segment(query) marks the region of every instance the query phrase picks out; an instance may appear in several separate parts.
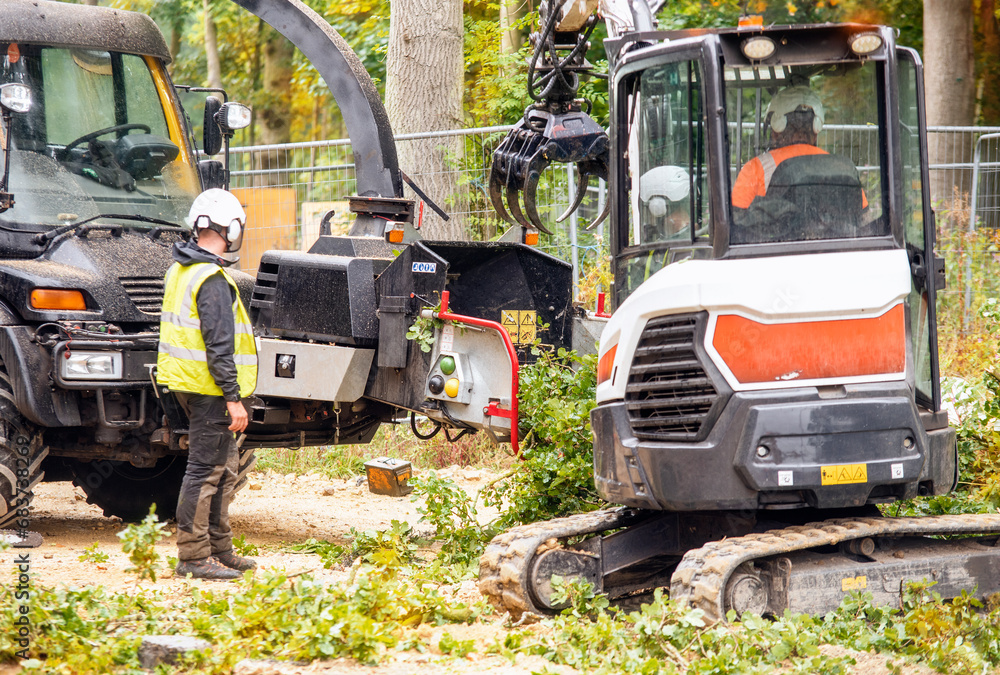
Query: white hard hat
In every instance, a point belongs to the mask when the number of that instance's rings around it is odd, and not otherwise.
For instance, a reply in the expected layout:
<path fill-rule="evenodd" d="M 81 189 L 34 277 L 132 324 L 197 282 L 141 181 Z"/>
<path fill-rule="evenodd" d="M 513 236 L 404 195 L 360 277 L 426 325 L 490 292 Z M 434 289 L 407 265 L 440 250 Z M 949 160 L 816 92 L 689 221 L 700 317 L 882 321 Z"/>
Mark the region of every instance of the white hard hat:
<path fill-rule="evenodd" d="M 825 114 L 824 107 L 818 95 L 806 86 L 796 86 L 783 89 L 772 98 L 765 113 L 765 119 L 770 115 L 770 125 L 774 132 L 782 133 L 787 125 L 786 114 L 802 109 L 810 109 L 813 113 L 813 131 L 818 134 L 822 130 Z"/>
<path fill-rule="evenodd" d="M 194 201 L 185 222 L 193 231 L 196 239 L 200 230 L 210 229 L 218 233 L 227 243 L 227 252 L 240 250 L 246 221 L 246 213 L 239 201 L 233 194 L 223 189 L 214 188 L 202 192 Z"/>
<path fill-rule="evenodd" d="M 641 200 L 646 203 L 652 215 L 659 218 L 667 213 L 667 201 L 677 203 L 688 197 L 690 193 L 690 178 L 688 172 L 680 166 L 656 166 L 642 175 L 639 182 L 639 195 Z"/>

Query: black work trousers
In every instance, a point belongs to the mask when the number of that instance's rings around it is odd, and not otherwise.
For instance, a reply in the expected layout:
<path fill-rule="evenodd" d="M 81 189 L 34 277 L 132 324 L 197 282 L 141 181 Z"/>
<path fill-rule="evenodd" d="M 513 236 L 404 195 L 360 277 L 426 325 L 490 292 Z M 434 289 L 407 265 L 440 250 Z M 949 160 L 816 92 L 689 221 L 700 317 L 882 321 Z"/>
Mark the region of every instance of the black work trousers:
<path fill-rule="evenodd" d="M 176 511 L 177 527 L 178 560 L 197 560 L 232 551 L 232 535 L 228 513 L 238 472 L 239 455 L 234 435 L 228 428 L 231 422 L 224 397 L 177 392 L 177 397 L 189 416 L 189 455 Z"/>

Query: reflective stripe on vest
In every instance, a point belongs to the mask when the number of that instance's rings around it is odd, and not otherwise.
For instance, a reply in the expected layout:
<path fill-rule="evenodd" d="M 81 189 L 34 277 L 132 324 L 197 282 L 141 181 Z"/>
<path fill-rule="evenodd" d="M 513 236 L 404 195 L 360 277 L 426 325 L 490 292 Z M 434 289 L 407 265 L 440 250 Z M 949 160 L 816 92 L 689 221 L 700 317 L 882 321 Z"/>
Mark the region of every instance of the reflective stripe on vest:
<path fill-rule="evenodd" d="M 765 193 L 769 186 L 774 173 L 777 167 L 777 163 L 770 152 L 766 152 L 759 156 L 762 165 L 764 177 L 764 185 Z"/>
<path fill-rule="evenodd" d="M 185 266 L 175 262 L 166 273 L 164 299 L 161 313 L 160 338 L 157 361 L 157 383 L 172 390 L 209 395 L 223 396 L 222 392 L 209 371 L 196 298 L 202 284 L 214 274 L 220 273 L 234 291 L 235 299 L 232 305 L 235 326 L 234 345 L 234 359 L 241 399 L 249 396 L 256 387 L 257 361 L 252 326 L 234 281 L 219 266 L 212 263 L 196 263 Z"/>

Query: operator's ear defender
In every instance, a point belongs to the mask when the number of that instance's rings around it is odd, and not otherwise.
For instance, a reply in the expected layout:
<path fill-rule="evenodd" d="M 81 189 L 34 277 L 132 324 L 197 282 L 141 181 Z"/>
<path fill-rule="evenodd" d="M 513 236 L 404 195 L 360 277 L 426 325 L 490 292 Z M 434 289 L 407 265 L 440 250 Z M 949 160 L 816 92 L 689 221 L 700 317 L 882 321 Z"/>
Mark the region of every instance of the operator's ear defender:
<path fill-rule="evenodd" d="M 774 132 L 779 133 L 784 132 L 787 126 L 787 114 L 798 111 L 811 111 L 813 115 L 812 128 L 815 134 L 819 134 L 824 124 L 825 111 L 820 97 L 807 86 L 794 86 L 783 89 L 774 96 L 768 105 L 765 115 L 765 123 L 769 124 Z"/>

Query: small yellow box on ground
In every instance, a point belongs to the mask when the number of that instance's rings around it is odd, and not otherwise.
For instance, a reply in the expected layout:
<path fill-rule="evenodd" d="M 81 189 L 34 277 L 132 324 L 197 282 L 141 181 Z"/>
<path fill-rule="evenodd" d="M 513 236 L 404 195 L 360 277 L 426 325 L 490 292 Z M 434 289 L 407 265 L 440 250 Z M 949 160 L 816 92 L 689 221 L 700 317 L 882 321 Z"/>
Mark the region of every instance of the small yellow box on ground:
<path fill-rule="evenodd" d="M 364 464 L 370 493 L 399 497 L 409 494 L 413 488 L 406 483 L 412 474 L 411 462 L 387 457 L 381 457 L 369 461 Z"/>

